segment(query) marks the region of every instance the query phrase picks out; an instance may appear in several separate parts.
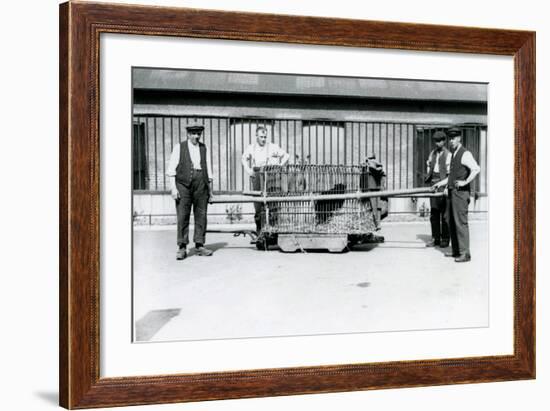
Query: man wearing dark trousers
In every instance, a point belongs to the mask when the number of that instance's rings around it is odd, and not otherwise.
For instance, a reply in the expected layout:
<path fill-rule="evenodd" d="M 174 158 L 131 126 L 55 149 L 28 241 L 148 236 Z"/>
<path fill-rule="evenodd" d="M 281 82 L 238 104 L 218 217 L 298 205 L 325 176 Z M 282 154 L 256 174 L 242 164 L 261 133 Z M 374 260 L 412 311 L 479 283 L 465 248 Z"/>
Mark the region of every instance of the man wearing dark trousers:
<path fill-rule="evenodd" d="M 461 131 L 457 128 L 453 128 L 448 131 L 452 155 L 449 176 L 433 186 L 435 189 L 446 185 L 446 190 L 448 195 L 447 202 L 447 218 L 449 225 L 452 249 L 452 252 L 446 253 L 445 256 L 455 258 L 455 262 L 466 262 L 471 260 L 469 241 L 468 212 L 468 207 L 470 200 L 470 184 L 480 171 L 480 168 L 470 152 L 463 147 L 461 143 Z"/>
<path fill-rule="evenodd" d="M 211 168 L 205 144 L 198 142 L 204 130 L 204 125 L 194 121 L 186 126 L 188 140 L 174 146 L 171 155 L 167 172 L 170 181 L 171 195 L 176 204 L 177 222 L 177 241 L 178 249 L 176 255 L 176 260 L 184 260 L 187 256 L 187 245 L 189 241 L 189 224 L 191 211 L 193 207 L 194 221 L 194 229 L 193 240 L 195 244 L 196 254 L 200 256 L 211 256 L 214 252 L 204 247 L 207 222 L 207 209 L 211 196 L 212 190 Z"/>
<path fill-rule="evenodd" d="M 442 131 L 436 131 L 432 137 L 435 147 L 431 152 L 427 161 L 427 175 L 425 182 L 431 184 L 435 184 L 447 177 L 450 169 L 451 153 L 445 148 L 446 134 Z M 432 240 L 425 246 L 430 247 L 440 246 L 443 249 L 449 246 L 449 230 L 446 217 L 446 206 L 447 200 L 445 195 L 430 198 L 430 221 L 432 236 Z"/>
<path fill-rule="evenodd" d="M 244 171 L 252 178 L 252 187 L 254 191 L 262 191 L 260 175 L 257 171 L 261 166 L 272 165 L 285 165 L 288 161 L 290 155 L 276 144 L 268 141 L 268 134 L 266 126 L 258 126 L 256 130 L 256 142 L 249 145 L 244 151 L 241 160 Z M 254 202 L 256 231 L 259 235 L 262 227 L 262 215 L 265 211 L 264 203 L 258 202 Z"/>

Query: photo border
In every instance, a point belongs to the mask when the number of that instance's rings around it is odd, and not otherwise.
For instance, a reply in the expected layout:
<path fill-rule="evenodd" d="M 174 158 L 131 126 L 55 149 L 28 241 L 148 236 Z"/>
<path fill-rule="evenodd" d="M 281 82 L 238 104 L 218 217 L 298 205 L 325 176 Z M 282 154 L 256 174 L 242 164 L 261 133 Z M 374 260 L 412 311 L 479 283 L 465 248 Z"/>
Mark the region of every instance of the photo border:
<path fill-rule="evenodd" d="M 182 8 L 70 2 L 60 5 L 59 75 L 60 125 L 60 275 L 60 405 L 67 408 L 84 408 L 331 392 L 528 379 L 535 378 L 535 57 L 535 32 L 521 31 L 265 14 L 228 12 Z M 100 212 L 99 161 L 99 54 L 101 33 L 108 33 L 255 41 L 427 51 L 504 55 L 514 57 L 514 147 L 515 151 L 514 214 L 514 354 L 454 359 L 424 360 L 218 372 L 136 377 L 100 378 L 99 283 Z"/>

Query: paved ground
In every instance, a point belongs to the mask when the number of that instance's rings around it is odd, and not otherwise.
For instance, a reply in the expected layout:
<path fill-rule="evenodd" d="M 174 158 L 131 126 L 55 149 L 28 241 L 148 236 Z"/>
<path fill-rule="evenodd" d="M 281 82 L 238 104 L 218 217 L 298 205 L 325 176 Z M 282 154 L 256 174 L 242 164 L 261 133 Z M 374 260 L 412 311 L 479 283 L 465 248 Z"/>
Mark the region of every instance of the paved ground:
<path fill-rule="evenodd" d="M 189 256 L 185 261 L 175 261 L 174 228 L 137 229 L 134 234 L 134 309 L 136 341 L 162 341 L 277 336 L 471 327 L 483 327 L 488 325 L 488 286 L 487 223 L 478 221 L 470 224 L 473 260 L 468 263 L 459 264 L 443 256 L 443 250 L 424 247 L 429 238 L 429 224 L 421 223 L 385 224 L 381 233 L 387 242 L 376 246 L 361 246 L 350 252 L 339 254 L 315 252 L 289 254 L 278 251 L 259 251 L 243 237 L 234 237 L 230 234 L 207 234 L 208 246 L 216 252 L 212 257 Z"/>

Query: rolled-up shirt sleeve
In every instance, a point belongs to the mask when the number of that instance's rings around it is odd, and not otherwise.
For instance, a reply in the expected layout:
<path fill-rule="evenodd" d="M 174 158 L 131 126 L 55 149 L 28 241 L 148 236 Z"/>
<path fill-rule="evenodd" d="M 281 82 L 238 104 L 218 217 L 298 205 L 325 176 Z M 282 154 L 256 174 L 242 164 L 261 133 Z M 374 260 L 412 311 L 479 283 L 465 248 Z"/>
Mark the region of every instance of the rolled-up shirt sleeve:
<path fill-rule="evenodd" d="M 288 161 L 289 157 L 289 155 L 285 150 L 280 147 L 277 146 L 277 153 L 280 158 L 280 163 L 284 165 Z"/>
<path fill-rule="evenodd" d="M 178 143 L 174 145 L 169 161 L 168 167 L 166 171 L 166 175 L 170 177 L 176 176 L 176 169 L 179 163 L 180 159 L 180 144 Z"/>
<path fill-rule="evenodd" d="M 478 174 L 480 171 L 480 167 L 474 158 L 470 151 L 465 151 L 462 157 L 461 161 L 462 165 L 466 166 L 470 171 L 470 173 Z"/>
<path fill-rule="evenodd" d="M 250 145 L 246 147 L 242 155 L 241 160 L 243 167 L 247 168 L 250 166 L 249 165 L 248 161 L 251 159 L 252 155 L 252 145 Z"/>
<path fill-rule="evenodd" d="M 451 162 L 452 158 L 452 155 L 449 151 L 447 154 L 445 164 L 446 162 L 446 175 L 449 175 L 450 173 Z"/>
<path fill-rule="evenodd" d="M 245 171 L 248 175 L 253 175 L 253 172 L 252 167 L 255 165 L 253 159 L 253 155 L 254 145 L 250 144 L 246 148 L 243 153 L 241 159 L 241 163 Z"/>

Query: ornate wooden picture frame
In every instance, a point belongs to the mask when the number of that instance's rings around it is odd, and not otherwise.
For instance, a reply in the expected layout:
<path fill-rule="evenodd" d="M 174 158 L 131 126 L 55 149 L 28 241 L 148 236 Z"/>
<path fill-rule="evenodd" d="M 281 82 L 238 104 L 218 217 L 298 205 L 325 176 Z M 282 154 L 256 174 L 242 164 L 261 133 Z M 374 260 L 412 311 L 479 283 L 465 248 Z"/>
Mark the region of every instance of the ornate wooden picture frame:
<path fill-rule="evenodd" d="M 192 9 L 68 2 L 60 5 L 60 336 L 60 404 L 68 409 L 285 395 L 528 379 L 535 378 L 535 38 L 534 32 L 276 15 L 212 11 Z M 99 63 L 100 37 L 104 33 L 238 40 L 444 52 L 473 53 L 512 56 L 514 60 L 515 89 L 514 274 L 514 354 L 468 358 L 299 367 L 136 377 L 100 378 L 99 275 L 100 217 L 99 160 Z"/>

